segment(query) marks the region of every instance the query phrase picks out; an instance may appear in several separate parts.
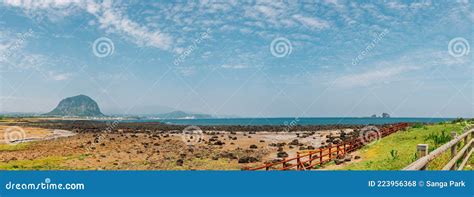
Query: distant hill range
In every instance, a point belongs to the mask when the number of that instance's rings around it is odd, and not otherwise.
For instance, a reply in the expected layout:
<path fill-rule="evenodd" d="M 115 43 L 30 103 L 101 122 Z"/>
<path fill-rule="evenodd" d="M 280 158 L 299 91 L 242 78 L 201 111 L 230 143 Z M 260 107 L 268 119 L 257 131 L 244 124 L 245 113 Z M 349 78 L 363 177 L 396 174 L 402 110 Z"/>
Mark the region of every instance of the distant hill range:
<path fill-rule="evenodd" d="M 49 116 L 62 116 L 85 117 L 98 117 L 105 116 L 101 111 L 97 103 L 91 98 L 85 95 L 76 95 L 78 96 L 69 97 L 64 99 L 60 101 L 57 107 L 50 112 L 42 115 Z M 173 111 L 171 112 L 148 116 L 150 117 L 164 119 L 200 119 L 213 118 L 213 116 L 206 114 L 189 113 L 182 111 Z"/>
<path fill-rule="evenodd" d="M 174 111 L 172 112 L 155 115 L 154 117 L 162 119 L 200 119 L 213 118 L 213 116 L 208 114 L 199 114 L 189 113 L 181 111 Z"/>
<path fill-rule="evenodd" d="M 91 98 L 85 95 L 79 95 L 77 96 L 69 97 L 64 99 L 60 101 L 57 107 L 50 112 L 42 115 L 51 116 L 76 116 L 81 117 L 88 116 L 93 117 L 104 116 L 100 110 L 98 104 Z"/>

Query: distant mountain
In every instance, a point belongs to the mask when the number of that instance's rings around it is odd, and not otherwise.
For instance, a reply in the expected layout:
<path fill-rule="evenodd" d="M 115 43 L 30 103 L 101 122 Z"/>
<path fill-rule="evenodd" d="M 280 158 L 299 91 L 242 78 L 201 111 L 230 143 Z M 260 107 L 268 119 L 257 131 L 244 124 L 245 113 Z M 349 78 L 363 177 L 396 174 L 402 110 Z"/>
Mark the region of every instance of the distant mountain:
<path fill-rule="evenodd" d="M 98 105 L 94 100 L 89 97 L 85 95 L 80 95 L 72 97 L 66 98 L 60 101 L 57 107 L 50 112 L 43 115 L 54 116 L 104 116 L 100 110 Z"/>
<path fill-rule="evenodd" d="M 120 115 L 125 116 L 129 115 L 148 116 L 152 116 L 158 114 L 167 113 L 172 111 L 176 111 L 177 109 L 165 106 L 153 104 L 146 104 L 144 105 L 137 105 L 132 108 L 131 109 L 127 107 L 125 108 L 106 108 L 106 106 L 101 106 L 101 111 L 109 115 Z"/>
<path fill-rule="evenodd" d="M 172 111 L 174 112 L 165 113 L 156 115 L 155 117 L 163 119 L 200 119 L 213 118 L 213 116 L 208 114 L 198 114 L 188 113 L 181 111 Z"/>

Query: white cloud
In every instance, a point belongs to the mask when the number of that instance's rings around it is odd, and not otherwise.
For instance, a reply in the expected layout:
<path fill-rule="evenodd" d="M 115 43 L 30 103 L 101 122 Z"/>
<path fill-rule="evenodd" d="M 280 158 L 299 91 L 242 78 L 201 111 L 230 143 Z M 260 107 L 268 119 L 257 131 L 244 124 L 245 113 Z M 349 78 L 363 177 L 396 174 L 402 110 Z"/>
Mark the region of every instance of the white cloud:
<path fill-rule="evenodd" d="M 263 5 L 258 5 L 257 7 L 256 5 L 256 10 L 260 13 L 261 13 L 266 17 L 273 18 L 277 17 L 279 13 L 278 12 L 277 10 L 271 7 Z"/>
<path fill-rule="evenodd" d="M 322 29 L 329 28 L 330 24 L 326 21 L 311 17 L 307 17 L 297 14 L 298 15 L 293 15 L 294 20 L 295 19 L 304 25 L 311 29 Z"/>
<path fill-rule="evenodd" d="M 407 5 L 403 4 L 393 1 L 389 2 L 388 1 L 387 5 L 389 8 L 396 9 L 403 9 L 407 7 Z"/>
<path fill-rule="evenodd" d="M 413 2 L 409 4 L 404 4 L 399 2 L 393 1 L 391 1 L 386 4 L 387 6 L 388 7 L 392 9 L 407 9 L 405 8 L 414 9 L 421 9 L 426 8 L 432 6 L 431 2 L 429 1 Z"/>
<path fill-rule="evenodd" d="M 140 46 L 152 47 L 175 52 L 191 41 L 192 34 L 209 28 L 225 31 L 237 31 L 243 34 L 252 34 L 261 35 L 265 33 L 271 35 L 263 39 L 271 39 L 279 32 L 289 29 L 304 27 L 299 29 L 321 30 L 329 28 L 332 23 L 321 18 L 323 14 L 316 16 L 312 14 L 302 14 L 301 6 L 290 2 L 259 1 L 255 2 L 219 1 L 206 1 L 179 3 L 171 3 L 165 2 L 146 4 L 149 8 L 139 13 L 145 16 L 144 20 L 139 22 L 132 19 L 126 11 L 132 11 L 125 9 L 122 2 L 107 0 L 102 1 L 90 0 L 5 0 L 3 4 L 8 6 L 20 8 L 31 17 L 44 16 L 51 18 L 62 19 L 70 15 L 77 15 L 85 13 L 93 15 L 94 19 L 90 21 L 88 25 L 95 25 L 109 33 L 115 33 L 123 38 Z M 329 1 L 331 5 L 341 6 L 337 1 Z"/>
<path fill-rule="evenodd" d="M 49 71 L 48 74 L 51 79 L 57 81 L 63 81 L 69 79 L 71 75 L 70 73 L 57 73 L 53 71 Z"/>
<path fill-rule="evenodd" d="M 112 1 L 107 0 L 97 4 L 95 1 L 67 0 L 40 0 L 36 1 L 24 0 L 6 0 L 2 3 L 9 6 L 23 8 L 28 15 L 34 15 L 41 14 L 41 11 L 48 16 L 51 16 L 51 13 L 57 13 L 59 12 L 64 16 L 68 15 L 73 9 L 81 9 L 95 16 L 97 19 L 101 28 L 105 29 L 110 32 L 118 33 L 131 40 L 140 46 L 149 46 L 167 50 L 171 49 L 172 39 L 170 36 L 157 30 L 152 30 L 129 19 L 127 15 L 123 14 L 116 9 L 114 9 Z"/>
<path fill-rule="evenodd" d="M 399 67 L 394 67 L 382 68 L 378 70 L 370 70 L 366 72 L 351 74 L 337 78 L 335 84 L 336 86 L 343 87 L 347 87 L 368 86 L 378 84 L 382 84 L 387 83 L 391 81 L 396 77 L 406 72 L 419 69 L 418 67 L 408 66 L 397 66 Z"/>
<path fill-rule="evenodd" d="M 239 64 L 225 64 L 221 66 L 222 68 L 231 69 L 244 69 L 249 67 L 247 65 Z"/>
<path fill-rule="evenodd" d="M 363 67 L 370 69 L 364 72 L 352 73 L 337 77 L 336 80 L 335 85 L 339 87 L 361 87 L 393 82 L 399 79 L 404 75 L 411 72 L 421 70 L 425 71 L 431 69 L 436 69 L 441 67 L 448 68 L 460 68 L 469 69 L 470 61 L 469 57 L 458 58 L 450 56 L 447 51 L 431 50 L 422 48 L 411 51 L 407 51 L 405 55 L 398 56 L 396 60 L 385 59 L 371 63 L 371 64 Z"/>
<path fill-rule="evenodd" d="M 4 0 L 3 3 L 11 6 L 18 7 L 22 7 L 22 8 L 27 10 L 42 9 L 62 9 L 67 8 L 72 5 L 74 4 L 78 4 L 82 1 L 78 0 Z"/>
<path fill-rule="evenodd" d="M 157 30 L 152 31 L 146 27 L 132 21 L 126 16 L 115 10 L 110 2 L 107 1 L 99 5 L 96 4 L 88 6 L 89 13 L 94 14 L 97 18 L 101 28 L 124 34 L 125 35 L 131 37 L 134 42 L 141 46 L 149 46 L 167 50 L 171 48 L 172 38 L 168 35 Z"/>

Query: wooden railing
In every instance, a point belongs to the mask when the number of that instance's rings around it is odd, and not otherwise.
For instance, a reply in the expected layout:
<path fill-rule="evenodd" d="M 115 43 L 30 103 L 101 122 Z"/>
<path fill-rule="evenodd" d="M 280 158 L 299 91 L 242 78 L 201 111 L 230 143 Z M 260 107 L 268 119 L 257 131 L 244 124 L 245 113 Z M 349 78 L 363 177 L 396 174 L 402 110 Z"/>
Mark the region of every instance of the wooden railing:
<path fill-rule="evenodd" d="M 469 159 L 473 152 L 474 140 L 474 130 L 471 125 L 465 132 L 460 135 L 456 135 L 456 131 L 452 133 L 454 138 L 449 142 L 443 145 L 432 152 L 428 154 L 428 144 L 419 144 L 417 147 L 418 155 L 420 158 L 403 169 L 404 170 L 426 170 L 430 162 L 445 152 L 450 149 L 451 151 L 451 159 L 441 170 L 462 170 Z M 459 152 L 457 150 L 460 145 L 463 140 L 463 146 Z M 458 163 L 462 158 L 462 161 L 458 167 Z"/>
<path fill-rule="evenodd" d="M 313 168 L 315 166 L 323 164 L 333 160 L 339 157 L 343 157 L 349 153 L 358 149 L 364 146 L 365 144 L 370 143 L 367 139 L 371 139 L 373 140 L 387 136 L 393 133 L 406 128 L 410 125 L 407 123 L 400 123 L 387 127 L 382 128 L 379 132 L 368 133 L 368 136 L 361 136 L 357 138 L 351 140 L 345 141 L 336 145 L 331 145 L 325 148 L 320 148 L 316 150 L 310 150 L 297 152 L 296 157 L 290 158 L 286 158 L 280 161 L 266 164 L 265 165 L 253 168 L 246 168 L 243 170 L 288 170 L 296 168 L 298 170 L 304 170 Z"/>

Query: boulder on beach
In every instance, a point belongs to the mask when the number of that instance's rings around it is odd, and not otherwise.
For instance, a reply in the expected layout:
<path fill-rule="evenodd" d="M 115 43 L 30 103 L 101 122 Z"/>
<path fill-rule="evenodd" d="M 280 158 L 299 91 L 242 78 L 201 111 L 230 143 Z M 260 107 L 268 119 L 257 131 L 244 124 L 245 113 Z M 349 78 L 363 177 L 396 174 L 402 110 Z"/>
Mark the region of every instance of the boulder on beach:
<path fill-rule="evenodd" d="M 344 161 L 348 162 L 352 160 L 352 156 L 350 155 L 346 155 L 346 158 L 345 156 Z"/>
<path fill-rule="evenodd" d="M 290 145 L 298 145 L 299 143 L 300 142 L 296 139 L 292 140 L 289 144 Z"/>
<path fill-rule="evenodd" d="M 179 159 L 176 161 L 176 165 L 179 166 L 183 166 L 184 162 L 184 160 L 183 159 Z"/>
<path fill-rule="evenodd" d="M 244 156 L 240 158 L 239 157 L 238 163 L 253 163 L 258 161 L 258 159 L 254 157 L 248 156 Z"/>
<path fill-rule="evenodd" d="M 283 151 L 277 153 L 277 157 L 281 158 L 285 158 L 289 156 L 288 153 L 287 153 Z"/>

